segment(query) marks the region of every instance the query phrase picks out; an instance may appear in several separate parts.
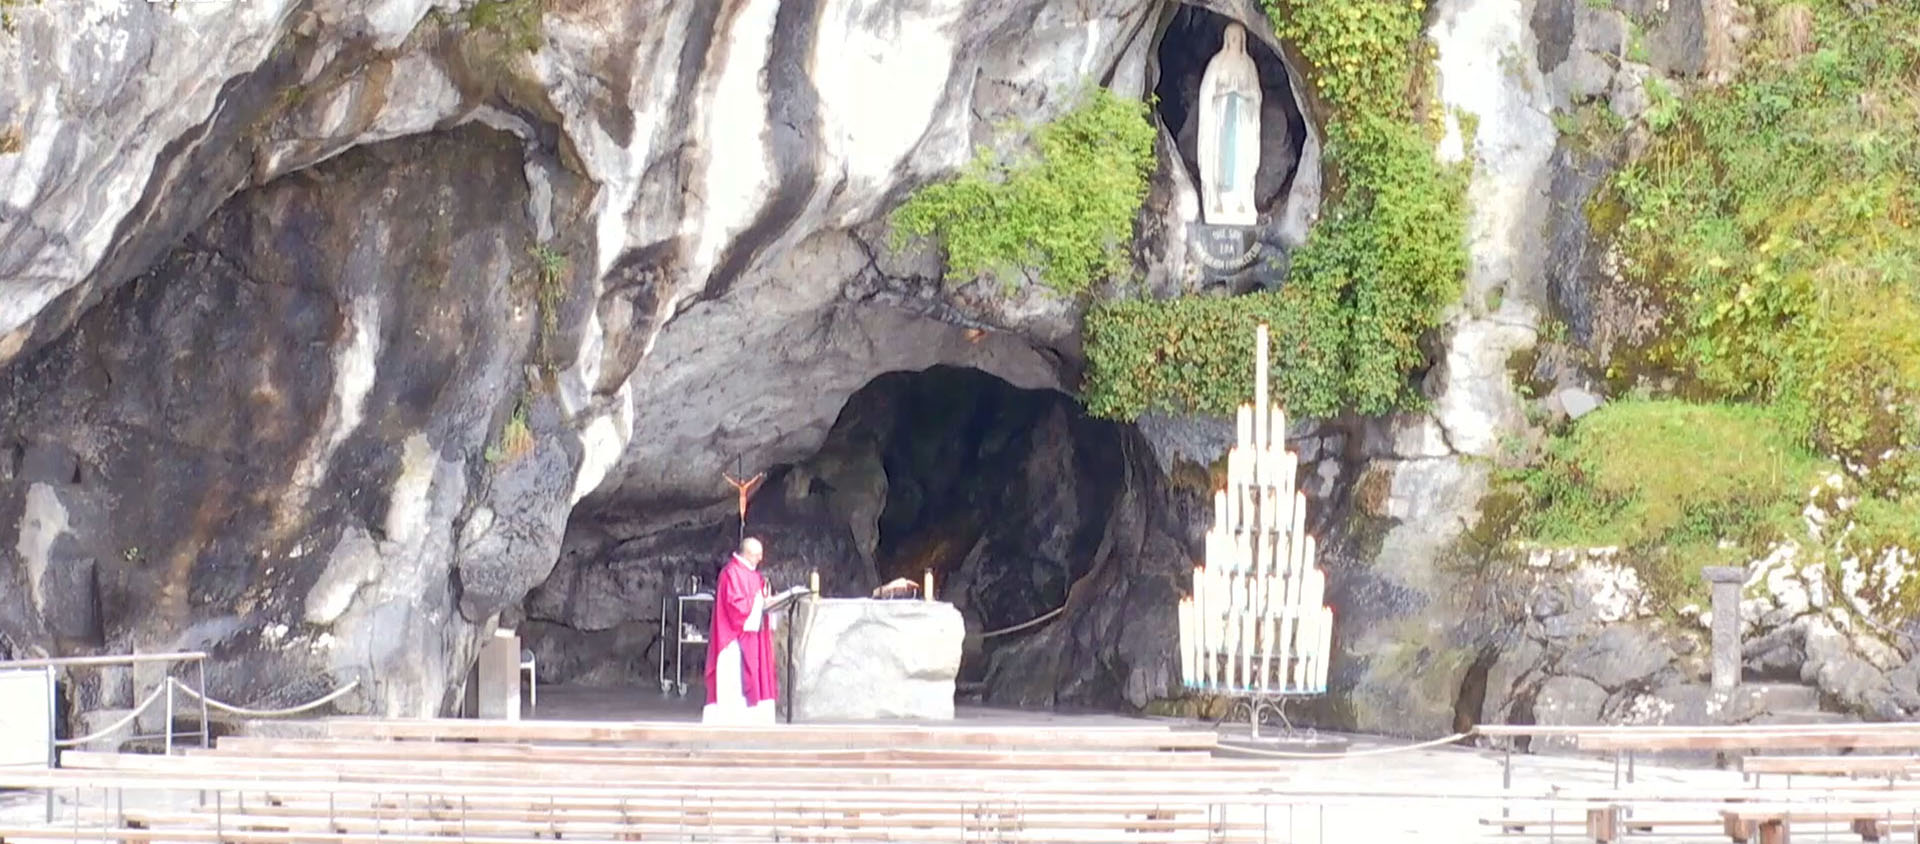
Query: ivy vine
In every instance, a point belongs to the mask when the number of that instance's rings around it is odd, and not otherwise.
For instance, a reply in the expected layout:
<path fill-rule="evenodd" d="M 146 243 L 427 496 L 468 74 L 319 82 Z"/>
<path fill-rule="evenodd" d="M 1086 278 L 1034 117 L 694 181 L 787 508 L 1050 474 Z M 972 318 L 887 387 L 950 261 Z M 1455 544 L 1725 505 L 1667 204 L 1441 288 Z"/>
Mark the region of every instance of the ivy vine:
<path fill-rule="evenodd" d="M 1127 100 L 1097 86 L 1082 94 L 1073 110 L 1033 132 L 1033 150 L 1003 155 L 982 147 L 958 178 L 920 188 L 892 217 L 892 246 L 897 250 L 917 241 L 936 239 L 945 251 L 948 280 L 967 281 L 989 273 L 1012 279 L 1025 275 L 1060 292 L 1075 293 L 1102 279 L 1128 275 L 1134 222 L 1145 196 L 1154 166 L 1155 130 L 1148 117 L 1148 103 Z"/>
<path fill-rule="evenodd" d="M 1149 409 L 1226 414 L 1245 398 L 1254 325 L 1263 320 L 1272 325 L 1277 395 L 1294 414 L 1329 416 L 1347 408 L 1372 415 L 1418 404 L 1410 375 L 1426 363 L 1419 342 L 1458 296 L 1466 265 L 1466 165 L 1444 166 L 1434 155 L 1439 125 L 1423 102 L 1420 80 L 1433 55 L 1420 36 L 1426 0 L 1263 0 L 1278 36 L 1300 48 L 1316 90 L 1328 113 L 1326 160 L 1337 176 L 1325 216 L 1295 256 L 1282 289 L 1228 298 L 1115 302 L 1097 306 L 1088 318 L 1086 402 L 1099 415 L 1128 420 Z"/>

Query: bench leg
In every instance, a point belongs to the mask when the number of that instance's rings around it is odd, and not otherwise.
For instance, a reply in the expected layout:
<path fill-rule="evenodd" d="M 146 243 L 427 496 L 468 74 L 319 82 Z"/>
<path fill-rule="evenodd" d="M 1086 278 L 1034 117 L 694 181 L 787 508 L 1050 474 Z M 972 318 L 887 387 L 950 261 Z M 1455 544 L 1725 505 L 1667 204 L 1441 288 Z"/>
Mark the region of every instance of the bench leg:
<path fill-rule="evenodd" d="M 1724 821 L 1724 831 L 1730 840 L 1736 844 L 1745 844 L 1755 838 L 1756 824 L 1750 821 L 1746 821 L 1733 817 L 1726 817 Z"/>
<path fill-rule="evenodd" d="M 1784 820 L 1773 819 L 1762 821 L 1759 825 L 1758 834 L 1759 844 L 1790 844 L 1790 828 Z"/>
<path fill-rule="evenodd" d="M 1851 823 L 1851 830 L 1856 834 L 1860 835 L 1864 842 L 1881 842 L 1888 831 L 1882 821 L 1877 818 L 1856 818 Z"/>
<path fill-rule="evenodd" d="M 1619 838 L 1620 808 L 1616 806 L 1590 808 L 1587 813 L 1587 829 L 1588 837 L 1597 844 L 1610 844 Z"/>

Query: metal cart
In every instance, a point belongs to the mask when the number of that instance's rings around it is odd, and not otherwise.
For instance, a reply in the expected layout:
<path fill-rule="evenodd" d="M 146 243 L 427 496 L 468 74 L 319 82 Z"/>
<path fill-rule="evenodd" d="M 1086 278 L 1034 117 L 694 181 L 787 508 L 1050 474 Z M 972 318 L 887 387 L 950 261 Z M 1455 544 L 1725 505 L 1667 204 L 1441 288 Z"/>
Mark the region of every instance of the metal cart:
<path fill-rule="evenodd" d="M 659 681 L 662 694 L 686 695 L 689 687 L 683 678 L 684 651 L 691 647 L 705 647 L 708 642 L 708 634 L 698 629 L 688 630 L 685 619 L 688 604 L 714 603 L 713 593 L 700 591 L 697 578 L 690 578 L 685 585 L 692 591 L 662 597 L 659 663 Z M 670 681 L 665 672 L 669 640 L 674 653 L 674 676 Z M 671 616 L 673 623 L 669 631 L 669 603 L 673 604 Z"/>

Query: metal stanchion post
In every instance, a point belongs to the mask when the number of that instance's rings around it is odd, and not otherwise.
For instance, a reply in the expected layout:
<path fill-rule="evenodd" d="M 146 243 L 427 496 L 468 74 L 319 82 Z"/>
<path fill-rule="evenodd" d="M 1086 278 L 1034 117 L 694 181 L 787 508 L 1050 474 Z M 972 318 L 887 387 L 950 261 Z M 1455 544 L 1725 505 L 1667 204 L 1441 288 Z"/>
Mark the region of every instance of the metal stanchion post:
<path fill-rule="evenodd" d="M 1504 796 L 1510 797 L 1510 793 L 1512 785 L 1512 740 L 1510 739 L 1503 753 L 1503 775 L 1502 779 Z M 1501 814 L 1502 819 L 1511 817 L 1511 803 L 1503 798 Z M 1511 826 L 1506 830 L 1511 831 Z"/>
<path fill-rule="evenodd" d="M 210 749 L 209 705 L 207 701 L 207 690 L 205 666 L 205 658 L 196 660 L 197 670 L 197 689 L 200 703 L 201 745 L 202 749 Z"/>
<path fill-rule="evenodd" d="M 58 676 L 55 668 L 50 665 L 45 668 L 47 677 L 46 686 L 47 693 L 48 731 L 48 769 L 58 768 L 57 729 L 60 720 L 56 709 L 57 699 L 55 688 Z M 46 818 L 49 825 L 54 819 L 54 791 L 50 787 L 46 793 Z"/>
<path fill-rule="evenodd" d="M 165 755 L 171 755 L 172 743 L 174 731 L 174 681 L 170 673 L 164 677 L 165 691 L 165 735 L 163 741 L 163 747 Z"/>

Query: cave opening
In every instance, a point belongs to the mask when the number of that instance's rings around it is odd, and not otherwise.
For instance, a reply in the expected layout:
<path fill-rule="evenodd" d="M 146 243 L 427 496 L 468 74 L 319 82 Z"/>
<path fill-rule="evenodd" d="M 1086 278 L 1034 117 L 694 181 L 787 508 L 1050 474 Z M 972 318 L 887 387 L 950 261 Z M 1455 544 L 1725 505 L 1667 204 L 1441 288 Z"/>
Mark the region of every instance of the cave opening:
<path fill-rule="evenodd" d="M 963 684 L 981 680 L 994 650 L 1040 628 L 1065 604 L 1071 586 L 1086 575 L 1107 532 L 1126 468 L 1122 425 L 1089 417 L 1075 399 L 1054 390 L 1025 390 L 977 369 L 937 366 L 924 371 L 878 375 L 849 398 L 817 454 L 780 471 L 783 489 L 819 499 L 833 522 L 843 526 L 866 576 L 822 586 L 829 596 L 868 594 L 872 586 L 901 578 L 917 583 L 931 569 L 937 598 L 954 604 L 966 621 L 968 634 L 960 678 Z"/>
<path fill-rule="evenodd" d="M 1175 142 L 1176 151 L 1191 183 L 1198 186 L 1200 178 L 1197 144 L 1199 135 L 1201 82 L 1208 64 L 1222 47 L 1225 30 L 1234 20 L 1205 8 L 1180 3 L 1170 14 L 1155 52 L 1158 74 L 1154 89 L 1157 116 Z M 1255 202 L 1264 213 L 1281 203 L 1291 191 L 1308 137 L 1305 117 L 1296 99 L 1286 64 L 1268 43 L 1250 33 L 1245 46 L 1257 69 L 1262 95 L 1260 118 L 1261 155 L 1255 181 Z"/>
<path fill-rule="evenodd" d="M 1091 418 L 1073 397 L 1052 389 L 1025 389 L 977 368 L 937 366 L 925 370 L 888 372 L 873 378 L 846 398 L 817 448 L 797 460 L 769 466 L 751 499 L 744 531 L 762 539 L 768 551 L 760 569 L 776 591 L 807 583 L 817 571 L 825 598 L 865 597 L 898 577 L 919 585 L 928 569 L 934 573 L 936 599 L 955 605 L 967 626 L 960 672 L 961 691 L 985 694 L 995 655 L 1048 632 L 1072 590 L 1110 551 L 1115 524 L 1139 524 L 1138 464 L 1151 460 L 1131 425 Z M 732 497 L 719 504 L 671 515 L 626 502 L 573 517 L 567 548 L 549 578 L 527 597 L 525 630 L 546 682 L 601 687 L 652 684 L 660 672 L 671 679 L 677 652 L 666 627 L 680 623 L 672 596 L 710 585 L 741 532 Z M 702 666 L 697 652 L 684 667 L 696 684 Z M 704 609 L 697 609 L 696 628 L 706 624 Z"/>

